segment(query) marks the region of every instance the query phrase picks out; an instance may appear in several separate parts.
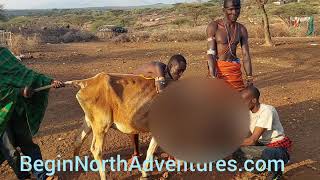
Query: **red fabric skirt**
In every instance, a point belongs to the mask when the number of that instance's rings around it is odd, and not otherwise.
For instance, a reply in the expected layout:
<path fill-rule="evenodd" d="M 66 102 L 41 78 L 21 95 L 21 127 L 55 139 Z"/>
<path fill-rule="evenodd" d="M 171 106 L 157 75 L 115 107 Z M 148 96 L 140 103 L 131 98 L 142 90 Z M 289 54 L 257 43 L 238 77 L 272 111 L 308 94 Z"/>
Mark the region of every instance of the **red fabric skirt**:
<path fill-rule="evenodd" d="M 233 88 L 239 91 L 243 90 L 245 87 L 244 83 L 242 78 L 241 65 L 240 63 L 226 61 L 218 60 L 217 63 L 217 78 L 222 79 L 227 83 Z"/>

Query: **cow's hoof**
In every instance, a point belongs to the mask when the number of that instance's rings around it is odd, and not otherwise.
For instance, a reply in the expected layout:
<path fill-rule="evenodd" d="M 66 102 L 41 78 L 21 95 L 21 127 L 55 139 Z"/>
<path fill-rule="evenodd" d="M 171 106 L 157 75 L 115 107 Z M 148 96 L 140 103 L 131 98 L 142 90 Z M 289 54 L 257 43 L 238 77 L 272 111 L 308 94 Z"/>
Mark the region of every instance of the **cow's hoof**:
<path fill-rule="evenodd" d="M 152 179 L 150 175 L 146 172 L 143 171 L 142 173 L 142 177 L 141 175 L 140 180 L 151 180 Z"/>

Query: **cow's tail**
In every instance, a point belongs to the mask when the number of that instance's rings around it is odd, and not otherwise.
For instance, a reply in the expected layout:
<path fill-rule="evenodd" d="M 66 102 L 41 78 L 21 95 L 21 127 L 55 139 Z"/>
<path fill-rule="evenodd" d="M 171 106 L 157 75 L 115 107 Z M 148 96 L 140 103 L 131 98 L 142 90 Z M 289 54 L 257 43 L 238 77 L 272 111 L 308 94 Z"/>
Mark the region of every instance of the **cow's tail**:
<path fill-rule="evenodd" d="M 63 83 L 66 85 L 72 85 L 77 88 L 83 88 L 84 86 L 84 81 L 82 80 L 75 80 L 71 81 L 67 81 Z"/>
<path fill-rule="evenodd" d="M 63 84 L 68 85 L 72 85 L 77 88 L 83 89 L 84 88 L 91 83 L 91 84 L 96 80 L 100 78 L 106 78 L 108 77 L 106 73 L 103 72 L 98 74 L 93 77 L 87 79 L 77 80 L 67 81 Z"/>

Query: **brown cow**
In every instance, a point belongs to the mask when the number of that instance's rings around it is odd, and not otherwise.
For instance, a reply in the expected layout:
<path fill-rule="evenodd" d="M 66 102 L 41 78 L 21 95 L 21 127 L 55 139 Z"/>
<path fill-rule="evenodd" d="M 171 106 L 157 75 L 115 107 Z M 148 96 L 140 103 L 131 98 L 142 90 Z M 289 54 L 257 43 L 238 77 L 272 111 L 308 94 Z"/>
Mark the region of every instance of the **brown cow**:
<path fill-rule="evenodd" d="M 102 153 L 105 135 L 111 126 L 115 125 L 117 129 L 126 134 L 137 134 L 143 132 L 149 132 L 147 116 L 150 105 L 157 94 L 154 79 L 146 79 L 140 76 L 125 74 L 111 74 L 101 73 L 89 79 L 70 81 L 69 83 L 81 88 L 76 95 L 76 97 L 85 114 L 84 128 L 76 141 L 74 155 L 78 155 L 83 142 L 89 133 L 93 132 L 93 137 L 91 147 L 91 151 L 94 157 L 94 159 L 102 163 Z M 152 137 L 147 153 L 146 159 L 151 158 L 158 145 Z M 105 173 L 101 165 L 99 171 L 102 180 L 106 178 Z M 147 176 L 146 172 L 142 172 L 143 177 Z"/>

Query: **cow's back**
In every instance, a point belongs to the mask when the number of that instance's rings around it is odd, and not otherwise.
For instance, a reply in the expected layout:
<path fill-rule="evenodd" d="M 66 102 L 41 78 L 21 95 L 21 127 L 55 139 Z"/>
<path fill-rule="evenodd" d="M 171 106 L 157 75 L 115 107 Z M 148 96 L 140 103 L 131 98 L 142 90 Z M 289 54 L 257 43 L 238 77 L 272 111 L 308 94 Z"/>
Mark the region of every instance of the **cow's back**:
<path fill-rule="evenodd" d="M 114 122 L 119 130 L 125 133 L 138 133 L 142 131 L 148 131 L 148 128 L 146 116 L 153 98 L 157 95 L 154 79 L 147 79 L 141 76 L 126 74 L 112 74 L 100 73 L 93 77 L 83 80 L 73 81 L 74 84 L 80 87 L 80 89 L 77 94 L 78 101 L 88 118 L 93 120 L 102 114 L 109 113 L 113 122 Z"/>

